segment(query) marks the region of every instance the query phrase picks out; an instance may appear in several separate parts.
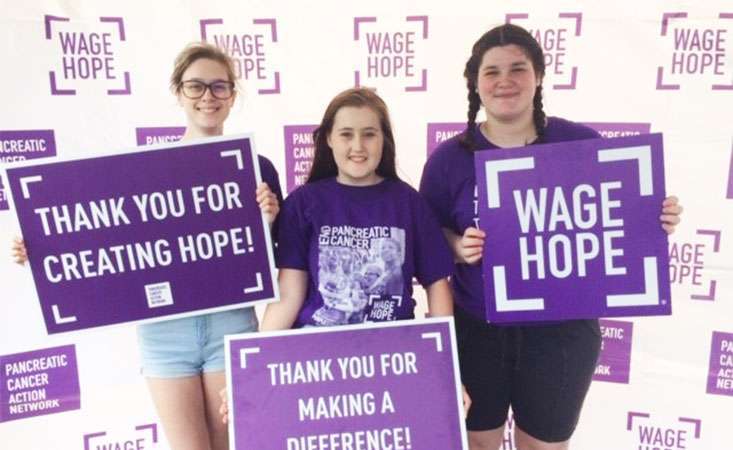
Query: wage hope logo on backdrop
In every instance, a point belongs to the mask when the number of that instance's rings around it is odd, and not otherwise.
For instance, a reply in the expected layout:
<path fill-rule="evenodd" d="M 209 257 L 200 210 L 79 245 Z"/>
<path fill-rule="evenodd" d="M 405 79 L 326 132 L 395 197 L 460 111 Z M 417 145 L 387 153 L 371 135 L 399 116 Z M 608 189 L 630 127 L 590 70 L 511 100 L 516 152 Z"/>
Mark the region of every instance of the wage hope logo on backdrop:
<path fill-rule="evenodd" d="M 663 65 L 657 67 L 656 90 L 679 90 L 684 84 L 698 82 L 708 84 L 712 90 L 733 90 L 733 63 L 731 63 L 731 43 L 733 36 L 733 12 L 720 12 L 716 19 L 702 20 L 685 12 L 663 12 L 661 18 L 660 37 L 670 46 Z"/>
<path fill-rule="evenodd" d="M 98 22 L 73 20 L 69 17 L 44 15 L 45 39 L 55 43 L 57 59 L 49 73 L 50 92 L 53 96 L 76 95 L 79 88 L 89 85 L 104 92 L 108 95 L 131 95 L 131 79 L 130 72 L 124 69 L 126 61 L 120 61 L 116 53 L 126 40 L 124 20 L 122 17 L 99 17 Z"/>
<path fill-rule="evenodd" d="M 56 156 L 56 146 L 54 130 L 0 130 L 0 164 L 22 161 L 39 158 Z M 0 180 L 0 210 L 8 210 L 8 205 L 7 194 L 3 187 L 2 180 Z"/>
<path fill-rule="evenodd" d="M 545 73 L 550 82 L 543 85 L 556 90 L 571 90 L 576 89 L 579 69 L 574 63 L 572 50 L 577 40 L 581 39 L 583 12 L 559 12 L 556 17 L 538 16 L 532 16 L 528 13 L 507 13 L 505 17 L 506 23 L 513 23 L 524 27 L 532 34 L 542 47 L 544 54 L 546 67 Z"/>
<path fill-rule="evenodd" d="M 234 62 L 236 76 L 255 85 L 259 94 L 281 94 L 281 80 L 275 53 L 278 46 L 277 19 L 273 18 L 255 18 L 250 22 L 243 25 L 240 21 L 234 25 L 221 18 L 200 19 L 200 30 L 201 40 L 205 41 L 217 46 L 230 56 Z"/>
<path fill-rule="evenodd" d="M 156 423 L 149 423 L 130 427 L 129 429 L 119 429 L 87 433 L 83 435 L 83 450 L 151 450 L 157 448 L 158 438 L 158 428 Z"/>
<path fill-rule="evenodd" d="M 425 52 L 424 45 L 429 36 L 429 17 L 424 15 L 405 16 L 403 20 L 371 16 L 353 17 L 353 37 L 358 49 L 358 61 L 354 74 L 354 86 L 380 87 L 396 83 L 407 92 L 419 92 L 428 90 L 428 69 L 423 61 Z"/>
<path fill-rule="evenodd" d="M 669 249 L 670 282 L 690 287 L 692 293 L 689 299 L 714 301 L 716 297 L 717 280 L 705 277 L 705 257 L 711 253 L 719 253 L 722 230 L 697 229 L 694 241 L 688 242 L 672 242 Z"/>
<path fill-rule="evenodd" d="M 672 418 L 665 416 L 642 412 L 628 411 L 626 419 L 626 430 L 632 433 L 633 446 L 628 448 L 635 450 L 694 450 L 703 448 L 699 445 L 702 429 L 702 420 L 697 418 L 683 417 Z"/>

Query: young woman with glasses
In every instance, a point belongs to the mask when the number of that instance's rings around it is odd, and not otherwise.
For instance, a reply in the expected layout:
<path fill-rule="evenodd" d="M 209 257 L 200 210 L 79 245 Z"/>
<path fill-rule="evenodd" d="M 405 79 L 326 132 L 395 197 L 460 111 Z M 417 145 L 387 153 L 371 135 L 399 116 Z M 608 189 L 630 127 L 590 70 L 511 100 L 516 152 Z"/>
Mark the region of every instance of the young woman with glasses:
<path fill-rule="evenodd" d="M 252 307 L 140 325 L 138 331 L 142 370 L 172 450 L 223 450 L 228 448 L 227 428 L 221 421 L 218 413 L 220 392 L 225 386 L 223 335 L 257 330 L 257 320 Z M 182 141 L 223 135 L 223 126 L 237 95 L 232 60 L 219 49 L 208 44 L 196 43 L 187 47 L 177 56 L 171 78 L 171 88 L 186 115 L 187 125 Z M 269 224 L 273 223 L 279 211 L 279 205 L 282 198 L 277 173 L 271 162 L 259 155 L 259 163 L 263 181 L 253 194 Z M 21 264 L 28 258 L 23 240 L 17 239 L 13 245 L 13 258 Z"/>

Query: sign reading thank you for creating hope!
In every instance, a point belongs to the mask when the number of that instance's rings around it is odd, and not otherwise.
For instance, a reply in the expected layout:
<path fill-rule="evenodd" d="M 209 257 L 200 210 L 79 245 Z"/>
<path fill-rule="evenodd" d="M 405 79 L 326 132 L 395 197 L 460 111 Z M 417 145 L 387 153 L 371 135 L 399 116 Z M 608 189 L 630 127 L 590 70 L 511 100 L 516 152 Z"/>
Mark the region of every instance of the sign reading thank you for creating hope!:
<path fill-rule="evenodd" d="M 29 260 L 48 332 L 53 333 L 230 308 L 276 297 L 269 229 L 255 200 L 255 191 L 260 178 L 259 167 L 250 136 L 207 139 L 190 143 L 172 143 L 118 155 L 9 168 L 6 175 L 28 252 Z"/>

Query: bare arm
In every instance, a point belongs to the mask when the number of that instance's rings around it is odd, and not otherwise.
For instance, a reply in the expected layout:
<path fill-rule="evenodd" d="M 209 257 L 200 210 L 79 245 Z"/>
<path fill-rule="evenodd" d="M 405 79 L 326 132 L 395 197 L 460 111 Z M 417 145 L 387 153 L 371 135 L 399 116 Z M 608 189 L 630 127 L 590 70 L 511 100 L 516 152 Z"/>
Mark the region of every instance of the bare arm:
<path fill-rule="evenodd" d="M 453 316 L 453 300 L 451 290 L 447 278 L 443 278 L 433 283 L 426 287 L 426 291 L 428 304 L 428 314 L 433 317 L 448 316 Z"/>
<path fill-rule="evenodd" d="M 279 270 L 278 281 L 280 296 L 280 301 L 268 304 L 260 327 L 260 331 L 268 331 L 288 329 L 291 328 L 304 302 L 307 291 L 308 276 L 307 272 L 301 270 L 284 268 Z"/>

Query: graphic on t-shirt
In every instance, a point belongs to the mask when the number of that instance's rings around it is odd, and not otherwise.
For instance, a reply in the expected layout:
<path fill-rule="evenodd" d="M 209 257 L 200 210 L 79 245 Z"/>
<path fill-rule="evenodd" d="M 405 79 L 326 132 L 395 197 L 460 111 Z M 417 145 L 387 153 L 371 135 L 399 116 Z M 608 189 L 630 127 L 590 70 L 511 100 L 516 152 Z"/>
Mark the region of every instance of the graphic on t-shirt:
<path fill-rule="evenodd" d="M 336 226 L 322 226 L 319 235 L 319 255 L 318 288 L 325 304 L 314 312 L 313 319 L 316 324 L 326 326 L 359 323 L 366 321 L 382 321 L 395 320 L 397 316 L 397 308 L 402 305 L 403 286 L 402 266 L 405 255 L 405 230 L 400 228 L 383 226 L 367 227 Z"/>

